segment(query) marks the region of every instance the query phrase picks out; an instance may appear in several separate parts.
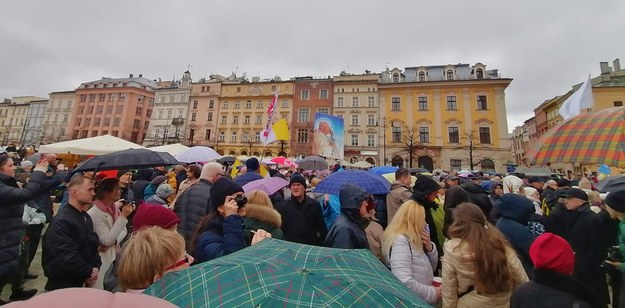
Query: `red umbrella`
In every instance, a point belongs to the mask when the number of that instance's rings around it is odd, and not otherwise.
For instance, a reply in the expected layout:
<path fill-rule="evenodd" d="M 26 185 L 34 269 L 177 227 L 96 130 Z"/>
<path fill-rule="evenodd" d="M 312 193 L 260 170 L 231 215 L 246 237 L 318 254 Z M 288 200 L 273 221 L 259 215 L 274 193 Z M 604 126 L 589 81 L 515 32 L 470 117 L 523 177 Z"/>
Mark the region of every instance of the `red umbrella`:
<path fill-rule="evenodd" d="M 279 165 L 287 166 L 290 167 L 295 165 L 296 164 L 292 161 L 284 157 L 277 157 L 270 160 L 273 162 Z"/>

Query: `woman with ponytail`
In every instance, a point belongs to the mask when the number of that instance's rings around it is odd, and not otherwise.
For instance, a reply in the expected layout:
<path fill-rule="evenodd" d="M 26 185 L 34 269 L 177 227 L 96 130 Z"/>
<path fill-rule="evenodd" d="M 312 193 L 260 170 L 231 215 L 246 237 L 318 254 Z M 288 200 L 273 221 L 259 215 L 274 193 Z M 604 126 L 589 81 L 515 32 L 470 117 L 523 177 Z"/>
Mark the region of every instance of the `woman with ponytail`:
<path fill-rule="evenodd" d="M 461 203 L 453 212 L 453 222 L 448 231 L 450 239 L 444 245 L 442 284 L 443 307 L 509 307 L 512 291 L 521 284 L 529 280 L 514 250 L 497 229 L 492 224 L 488 223 L 481 209 L 472 203 Z"/>

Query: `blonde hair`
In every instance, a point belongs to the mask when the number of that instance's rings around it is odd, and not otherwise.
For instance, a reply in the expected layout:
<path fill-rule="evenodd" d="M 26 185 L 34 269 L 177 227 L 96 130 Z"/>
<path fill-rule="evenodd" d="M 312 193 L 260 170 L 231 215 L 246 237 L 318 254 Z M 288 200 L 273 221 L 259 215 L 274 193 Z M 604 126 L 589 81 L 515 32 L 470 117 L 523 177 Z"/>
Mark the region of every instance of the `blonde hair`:
<path fill-rule="evenodd" d="M 412 244 L 413 244 L 416 251 L 422 251 L 423 247 L 421 239 L 421 233 L 425 226 L 425 209 L 413 200 L 408 200 L 402 204 L 392 220 L 387 227 L 382 237 L 382 253 L 390 258 L 390 250 L 393 244 L 400 235 L 405 235 Z"/>
<path fill-rule="evenodd" d="M 316 187 L 316 186 L 321 180 L 320 178 L 316 177 L 314 177 L 311 181 L 310 179 L 310 183 L 311 187 Z"/>
<path fill-rule="evenodd" d="M 248 203 L 257 205 L 266 206 L 272 208 L 273 208 L 273 205 L 268 195 L 264 192 L 259 190 L 255 190 L 247 194 Z"/>
<path fill-rule="evenodd" d="M 163 276 L 165 268 L 176 263 L 185 251 L 185 242 L 183 237 L 177 232 L 156 226 L 152 226 L 135 232 L 124 247 L 117 272 L 119 286 L 124 290 L 131 289 L 142 289 L 146 288 L 153 283 L 156 276 Z"/>

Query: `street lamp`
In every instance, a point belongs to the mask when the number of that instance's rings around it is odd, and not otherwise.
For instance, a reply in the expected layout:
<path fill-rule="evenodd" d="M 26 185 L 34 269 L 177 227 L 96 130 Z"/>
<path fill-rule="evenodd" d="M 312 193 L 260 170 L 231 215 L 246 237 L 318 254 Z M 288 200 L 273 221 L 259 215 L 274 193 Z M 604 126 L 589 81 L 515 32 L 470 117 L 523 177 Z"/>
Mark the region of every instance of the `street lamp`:
<path fill-rule="evenodd" d="M 383 135 L 383 161 L 385 166 L 387 164 L 386 149 L 386 126 L 387 128 L 386 121 L 386 117 L 383 117 L 382 121 Z M 377 124 L 375 125 L 379 127 L 379 123 L 375 123 Z"/>

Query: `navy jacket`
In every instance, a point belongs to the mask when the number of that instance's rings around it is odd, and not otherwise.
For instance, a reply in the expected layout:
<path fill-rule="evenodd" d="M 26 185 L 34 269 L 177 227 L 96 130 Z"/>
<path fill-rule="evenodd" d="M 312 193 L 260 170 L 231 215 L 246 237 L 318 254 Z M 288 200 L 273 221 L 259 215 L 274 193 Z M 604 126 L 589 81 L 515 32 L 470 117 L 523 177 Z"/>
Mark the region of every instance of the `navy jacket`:
<path fill-rule="evenodd" d="M 241 186 L 243 186 L 248 183 L 252 181 L 258 180 L 264 178 L 258 173 L 250 171 L 249 171 L 239 176 L 237 176 L 234 180 L 235 182 Z"/>
<path fill-rule="evenodd" d="M 243 220 L 239 215 L 235 214 L 226 217 L 216 216 L 210 221 L 206 231 L 203 232 L 198 238 L 195 249 L 195 264 L 201 263 L 207 261 L 229 254 L 242 249 L 246 247 L 246 243 L 243 236 Z"/>
<path fill-rule="evenodd" d="M 529 249 L 535 238 L 531 232 L 527 224 L 530 216 L 535 210 L 532 202 L 527 197 L 511 193 L 507 193 L 500 197 L 496 206 L 502 217 L 497 221 L 496 226 L 504 235 L 514 248 L 517 253 L 524 268 L 530 278 L 533 270 L 533 264 L 529 255 Z"/>
<path fill-rule="evenodd" d="M 555 272 L 546 270 L 536 270 L 532 280 L 516 288 L 511 296 L 510 305 L 511 308 L 549 308 L 553 307 L 572 308 L 588 308 L 605 307 L 595 292 L 582 282 L 572 277 Z"/>
<path fill-rule="evenodd" d="M 360 216 L 359 211 L 360 206 L 368 195 L 362 188 L 347 183 L 342 189 L 339 195 L 341 206 L 341 213 L 334 222 L 327 235 L 324 242 L 325 246 L 329 247 L 351 249 L 369 249 L 369 245 L 365 231 L 366 221 Z"/>

